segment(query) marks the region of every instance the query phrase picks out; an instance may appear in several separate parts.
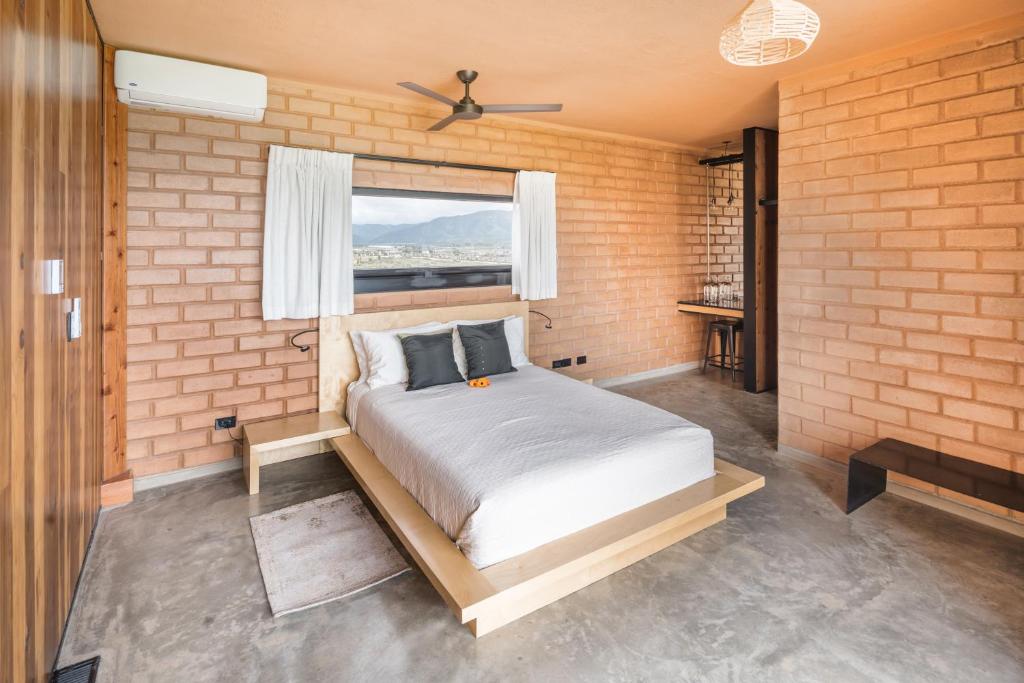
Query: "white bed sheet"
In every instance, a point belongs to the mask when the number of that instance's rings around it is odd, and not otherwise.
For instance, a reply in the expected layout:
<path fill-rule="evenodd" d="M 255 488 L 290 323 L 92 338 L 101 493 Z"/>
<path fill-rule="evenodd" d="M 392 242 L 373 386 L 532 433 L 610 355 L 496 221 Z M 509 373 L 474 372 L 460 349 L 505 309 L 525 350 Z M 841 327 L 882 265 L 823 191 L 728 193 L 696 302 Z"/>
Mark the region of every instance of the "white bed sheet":
<path fill-rule="evenodd" d="M 348 388 L 348 392 L 346 402 L 346 417 L 349 425 L 352 430 L 357 432 L 358 408 L 361 398 L 371 390 L 367 382 L 363 381 L 358 381 L 350 384 Z M 400 385 L 403 389 L 406 385 Z"/>
<path fill-rule="evenodd" d="M 491 387 L 476 390 L 461 382 L 407 393 L 403 384 L 370 389 L 354 386 L 349 395 L 349 415 L 356 432 L 395 477 L 478 568 L 489 566 L 685 488 L 714 474 L 713 440 L 709 431 L 666 411 L 532 365 L 513 373 L 491 377 Z"/>

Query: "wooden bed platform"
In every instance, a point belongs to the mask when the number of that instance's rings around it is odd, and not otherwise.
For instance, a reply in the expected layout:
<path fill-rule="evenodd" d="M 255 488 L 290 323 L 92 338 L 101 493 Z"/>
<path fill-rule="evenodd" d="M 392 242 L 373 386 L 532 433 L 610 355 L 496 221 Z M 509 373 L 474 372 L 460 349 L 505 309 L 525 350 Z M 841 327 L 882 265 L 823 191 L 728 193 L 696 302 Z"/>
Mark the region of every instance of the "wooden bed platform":
<path fill-rule="evenodd" d="M 478 638 L 661 550 L 726 518 L 726 504 L 764 487 L 764 477 L 716 458 L 714 476 L 687 488 L 606 521 L 481 570 L 474 566 L 374 455 L 355 433 L 331 439 L 331 444 L 429 580 L 455 614 Z"/>
<path fill-rule="evenodd" d="M 764 477 L 716 458 L 714 476 L 689 487 L 618 516 L 479 571 L 381 463 L 356 433 L 330 438 L 332 446 L 429 580 L 461 622 L 479 637 L 616 572 L 726 518 L 726 504 L 764 487 Z M 524 319 L 524 330 L 528 341 L 528 302 L 514 302 L 374 313 L 320 319 L 320 411 L 336 410 L 343 416 L 347 385 L 358 378 L 358 369 L 348 330 L 379 330 L 418 324 L 431 320 L 486 319 L 520 314 Z"/>

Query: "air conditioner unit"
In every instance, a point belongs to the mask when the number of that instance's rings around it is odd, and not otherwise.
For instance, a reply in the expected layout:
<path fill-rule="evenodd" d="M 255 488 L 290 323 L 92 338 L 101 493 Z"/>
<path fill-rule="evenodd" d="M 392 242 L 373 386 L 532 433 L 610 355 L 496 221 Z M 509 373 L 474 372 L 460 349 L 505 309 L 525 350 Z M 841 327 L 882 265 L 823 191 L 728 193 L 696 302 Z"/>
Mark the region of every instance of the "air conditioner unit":
<path fill-rule="evenodd" d="M 267 78 L 257 73 L 184 60 L 130 51 L 120 50 L 115 53 L 114 79 L 119 101 L 128 104 L 199 115 L 255 122 L 262 121 L 267 101 Z"/>

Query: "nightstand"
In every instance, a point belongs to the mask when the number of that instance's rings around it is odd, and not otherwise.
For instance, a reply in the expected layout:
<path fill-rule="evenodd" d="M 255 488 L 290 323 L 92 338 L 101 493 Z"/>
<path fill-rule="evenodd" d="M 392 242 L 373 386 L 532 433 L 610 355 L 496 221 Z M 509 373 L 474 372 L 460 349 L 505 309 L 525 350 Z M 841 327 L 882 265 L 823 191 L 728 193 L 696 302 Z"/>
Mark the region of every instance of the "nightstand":
<path fill-rule="evenodd" d="M 262 466 L 331 450 L 329 444 L 320 451 L 308 445 L 349 434 L 351 430 L 347 422 L 336 412 L 327 412 L 304 414 L 273 420 L 250 423 L 243 426 L 243 473 L 250 496 L 259 492 L 259 470 Z"/>

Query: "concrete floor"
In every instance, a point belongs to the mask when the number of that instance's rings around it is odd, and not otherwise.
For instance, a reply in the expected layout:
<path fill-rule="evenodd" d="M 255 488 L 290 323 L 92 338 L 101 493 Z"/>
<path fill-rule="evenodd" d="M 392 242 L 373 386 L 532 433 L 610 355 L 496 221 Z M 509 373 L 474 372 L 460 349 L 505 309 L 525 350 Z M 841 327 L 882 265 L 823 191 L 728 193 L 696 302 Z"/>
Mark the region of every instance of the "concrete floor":
<path fill-rule="evenodd" d="M 749 395 L 713 377 L 692 373 L 620 387 L 615 390 L 666 409 L 713 429 L 719 456 L 766 475 L 767 488 L 730 506 L 728 520 L 477 641 L 460 626 L 420 572 L 409 572 L 355 596 L 274 620 L 268 608 L 247 517 L 355 486 L 349 474 L 333 455 L 315 456 L 266 468 L 261 495 L 247 497 L 239 473 L 222 474 L 141 493 L 134 504 L 102 514 L 60 658 L 62 665 L 100 653 L 102 681 L 450 681 L 454 680 L 945 681 L 1023 681 L 1024 673 L 1024 540 L 885 494 L 848 518 L 839 507 L 844 483 L 835 473 L 804 465 L 775 453 L 776 399 L 771 395 Z"/>

